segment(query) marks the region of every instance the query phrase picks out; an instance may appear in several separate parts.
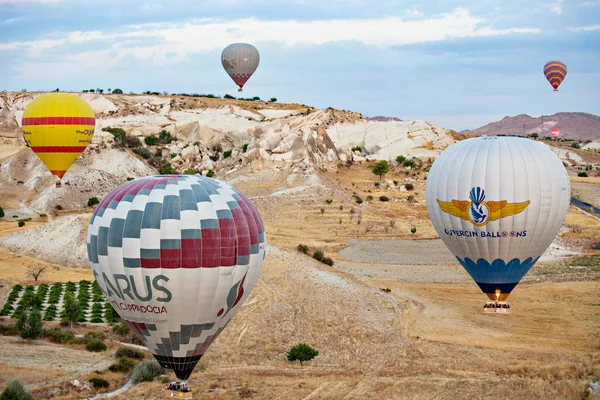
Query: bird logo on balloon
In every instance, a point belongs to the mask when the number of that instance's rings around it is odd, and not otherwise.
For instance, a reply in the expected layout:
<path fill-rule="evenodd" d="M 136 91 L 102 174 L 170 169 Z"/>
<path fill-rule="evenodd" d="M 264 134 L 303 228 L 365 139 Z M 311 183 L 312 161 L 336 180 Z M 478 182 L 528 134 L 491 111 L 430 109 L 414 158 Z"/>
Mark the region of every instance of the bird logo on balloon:
<path fill-rule="evenodd" d="M 462 219 L 467 220 L 479 227 L 484 226 L 489 222 L 520 213 L 530 204 L 529 200 L 523 202 L 509 203 L 505 200 L 497 201 L 485 201 L 485 191 L 479 187 L 474 187 L 470 190 L 469 197 L 470 200 L 459 200 L 453 199 L 450 203 L 436 199 L 442 211 L 449 214 Z"/>

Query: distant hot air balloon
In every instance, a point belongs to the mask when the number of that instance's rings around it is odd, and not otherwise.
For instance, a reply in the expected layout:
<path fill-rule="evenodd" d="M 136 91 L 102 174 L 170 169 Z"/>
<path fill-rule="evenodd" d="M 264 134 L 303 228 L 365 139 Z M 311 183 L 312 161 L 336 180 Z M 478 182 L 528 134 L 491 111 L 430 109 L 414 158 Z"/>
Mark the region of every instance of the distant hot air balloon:
<path fill-rule="evenodd" d="M 87 102 L 77 95 L 66 93 L 51 92 L 36 97 L 28 104 L 23 113 L 22 120 L 22 131 L 27 144 L 46 166 L 53 175 L 61 179 L 72 164 L 91 142 L 95 127 L 95 117 L 92 109 Z"/>
<path fill-rule="evenodd" d="M 557 129 L 556 127 L 551 129 L 551 135 L 553 139 L 557 139 L 557 136 L 558 138 L 560 132 L 558 128 Z"/>
<path fill-rule="evenodd" d="M 244 85 L 253 74 L 259 65 L 260 57 L 258 50 L 253 45 L 245 43 L 234 43 L 227 46 L 222 52 L 221 57 L 222 65 L 226 72 L 239 87 L 238 92 L 241 92 Z"/>
<path fill-rule="evenodd" d="M 545 144 L 528 139 L 516 137 L 495 137 L 491 136 L 463 140 L 447 148 L 435 161 L 430 170 L 426 186 L 426 201 L 430 218 L 441 239 L 482 290 L 491 300 L 504 301 L 519 282 L 549 246 L 561 228 L 569 207 L 570 199 L 570 182 L 566 171 L 561 161 Z"/>
<path fill-rule="evenodd" d="M 89 260 L 96 280 L 113 307 L 164 368 L 173 370 L 179 379 L 187 379 L 202 356 L 248 297 L 257 280 L 263 264 L 266 250 L 264 225 L 257 209 L 247 197 L 229 184 L 211 178 L 194 175 L 160 175 L 140 178 L 124 183 L 103 198 L 91 217 L 87 235 L 87 248 Z"/>
<path fill-rule="evenodd" d="M 544 66 L 543 71 L 546 78 L 551 85 L 554 89 L 554 91 L 558 91 L 559 86 L 565 78 L 567 73 L 567 67 L 563 62 L 559 61 L 548 61 Z"/>

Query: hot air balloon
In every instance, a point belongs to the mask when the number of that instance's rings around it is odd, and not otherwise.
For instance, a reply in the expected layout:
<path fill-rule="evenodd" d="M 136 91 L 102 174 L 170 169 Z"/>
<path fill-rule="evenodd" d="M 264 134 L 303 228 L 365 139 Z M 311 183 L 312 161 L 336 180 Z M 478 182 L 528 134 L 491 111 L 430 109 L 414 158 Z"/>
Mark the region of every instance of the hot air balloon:
<path fill-rule="evenodd" d="M 253 45 L 245 43 L 233 43 L 224 48 L 221 55 L 221 59 L 222 65 L 226 72 L 239 87 L 238 92 L 241 92 L 244 85 L 253 74 L 259 65 L 260 57 L 258 50 Z"/>
<path fill-rule="evenodd" d="M 494 302 L 493 307 L 506 300 L 514 288 L 541 256 L 559 232 L 568 211 L 570 200 L 570 184 L 567 172 L 559 158 L 545 144 L 521 137 L 495 137 L 491 136 L 463 140 L 451 146 L 441 153 L 431 167 L 426 186 L 426 200 L 429 216 L 441 239 L 481 289 Z"/>
<path fill-rule="evenodd" d="M 559 61 L 548 61 L 544 66 L 543 71 L 546 78 L 551 85 L 554 89 L 554 91 L 558 91 L 559 86 L 565 78 L 567 73 L 567 67 L 563 62 Z"/>
<path fill-rule="evenodd" d="M 91 142 L 95 127 L 95 117 L 92 109 L 87 102 L 77 95 L 66 93 L 51 92 L 36 97 L 28 104 L 23 113 L 22 120 L 22 129 L 24 138 L 27 144 L 46 166 L 52 174 L 61 179 L 73 163 Z"/>
<path fill-rule="evenodd" d="M 173 370 L 179 379 L 187 379 L 202 356 L 246 300 L 257 280 L 265 258 L 266 245 L 264 226 L 256 207 L 243 193 L 228 184 L 215 179 L 195 175 L 160 175 L 140 178 L 124 183 L 103 198 L 91 217 L 87 234 L 87 249 L 89 261 L 96 280 L 113 307 L 164 368 Z"/>
<path fill-rule="evenodd" d="M 551 135 L 553 139 L 557 139 L 557 136 L 558 138 L 560 132 L 558 128 L 557 129 L 556 127 L 551 129 Z"/>

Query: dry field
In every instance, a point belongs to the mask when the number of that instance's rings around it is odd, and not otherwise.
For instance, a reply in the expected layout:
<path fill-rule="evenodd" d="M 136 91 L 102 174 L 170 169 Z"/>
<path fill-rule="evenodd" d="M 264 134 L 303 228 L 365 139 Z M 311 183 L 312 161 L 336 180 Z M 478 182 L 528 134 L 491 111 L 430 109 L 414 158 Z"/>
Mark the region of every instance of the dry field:
<path fill-rule="evenodd" d="M 572 208 L 558 241 L 580 255 L 539 263 L 510 296 L 511 315 L 484 315 L 481 310 L 486 298 L 438 240 L 425 208 L 425 180 L 406 175 L 402 168 L 391 172 L 380 181 L 365 167 L 355 167 L 306 176 L 262 171 L 231 178 L 235 185 L 252 198 L 264 218 L 270 246 L 261 277 L 250 298 L 205 355 L 188 381 L 199 399 L 459 399 L 532 398 L 585 399 L 591 381 L 600 379 L 600 251 L 592 249 L 593 240 L 600 238 L 600 221 Z M 16 359 L 14 352 L 0 352 L 2 384 L 31 371 L 27 384 L 55 379 L 59 376 L 42 366 L 37 369 Z M 1 298 L 5 298 L 12 283 L 25 282 L 24 270 L 28 264 L 43 262 L 6 251 L 0 253 Z M 58 381 L 32 388 L 34 398 L 76 399 L 90 396 Z M 91 279 L 90 269 L 49 265 L 45 282 Z M 302 341 L 318 349 L 320 355 L 303 366 L 286 361 L 286 350 Z M 115 399 L 161 399 L 163 385 L 158 381 L 137 385 Z M 114 345 L 97 361 L 86 352 L 76 375 L 67 370 L 58 375 L 87 379 L 94 374 L 89 369 L 110 358 Z M 331 268 L 295 250 L 299 242 L 323 251 L 336 261 Z M 11 338 L 0 337 L 3 345 L 26 346 L 34 358 L 54 354 L 44 341 L 35 345 L 20 344 Z M 382 187 L 386 179 L 402 184 L 413 178 L 413 191 L 389 190 Z M 14 222 L 0 223 L 0 235 L 19 229 Z M 110 389 L 116 389 L 124 379 L 106 374 L 114 384 Z M 353 197 L 354 191 L 364 201 L 359 205 Z M 385 203 L 378 200 L 383 194 L 391 200 Z M 27 228 L 46 221 L 28 222 Z M 413 225 L 418 229 L 414 235 L 409 231 Z M 411 194 L 415 202 L 405 200 Z"/>

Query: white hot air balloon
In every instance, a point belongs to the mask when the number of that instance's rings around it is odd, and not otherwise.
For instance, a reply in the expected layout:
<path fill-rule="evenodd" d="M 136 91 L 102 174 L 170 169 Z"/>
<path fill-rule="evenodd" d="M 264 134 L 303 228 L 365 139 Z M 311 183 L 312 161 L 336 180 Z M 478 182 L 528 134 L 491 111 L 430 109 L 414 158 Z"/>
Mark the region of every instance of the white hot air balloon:
<path fill-rule="evenodd" d="M 434 162 L 429 173 L 426 188 L 426 199 L 429 216 L 441 239 L 482 290 L 493 302 L 504 301 L 519 282 L 549 246 L 559 231 L 566 217 L 570 202 L 570 184 L 567 172 L 561 161 L 545 144 L 524 138 L 512 137 L 481 137 L 461 141 L 447 148 Z"/>
<path fill-rule="evenodd" d="M 226 183 L 207 177 L 187 175 L 161 175 L 140 178 L 122 184 L 106 196 L 95 209 L 90 222 L 87 235 L 88 257 L 96 280 L 115 310 L 146 346 L 163 367 L 173 370 L 179 379 L 187 379 L 198 361 L 246 300 L 257 280 L 263 264 L 266 250 L 264 226 L 256 207 L 238 190 Z"/>

